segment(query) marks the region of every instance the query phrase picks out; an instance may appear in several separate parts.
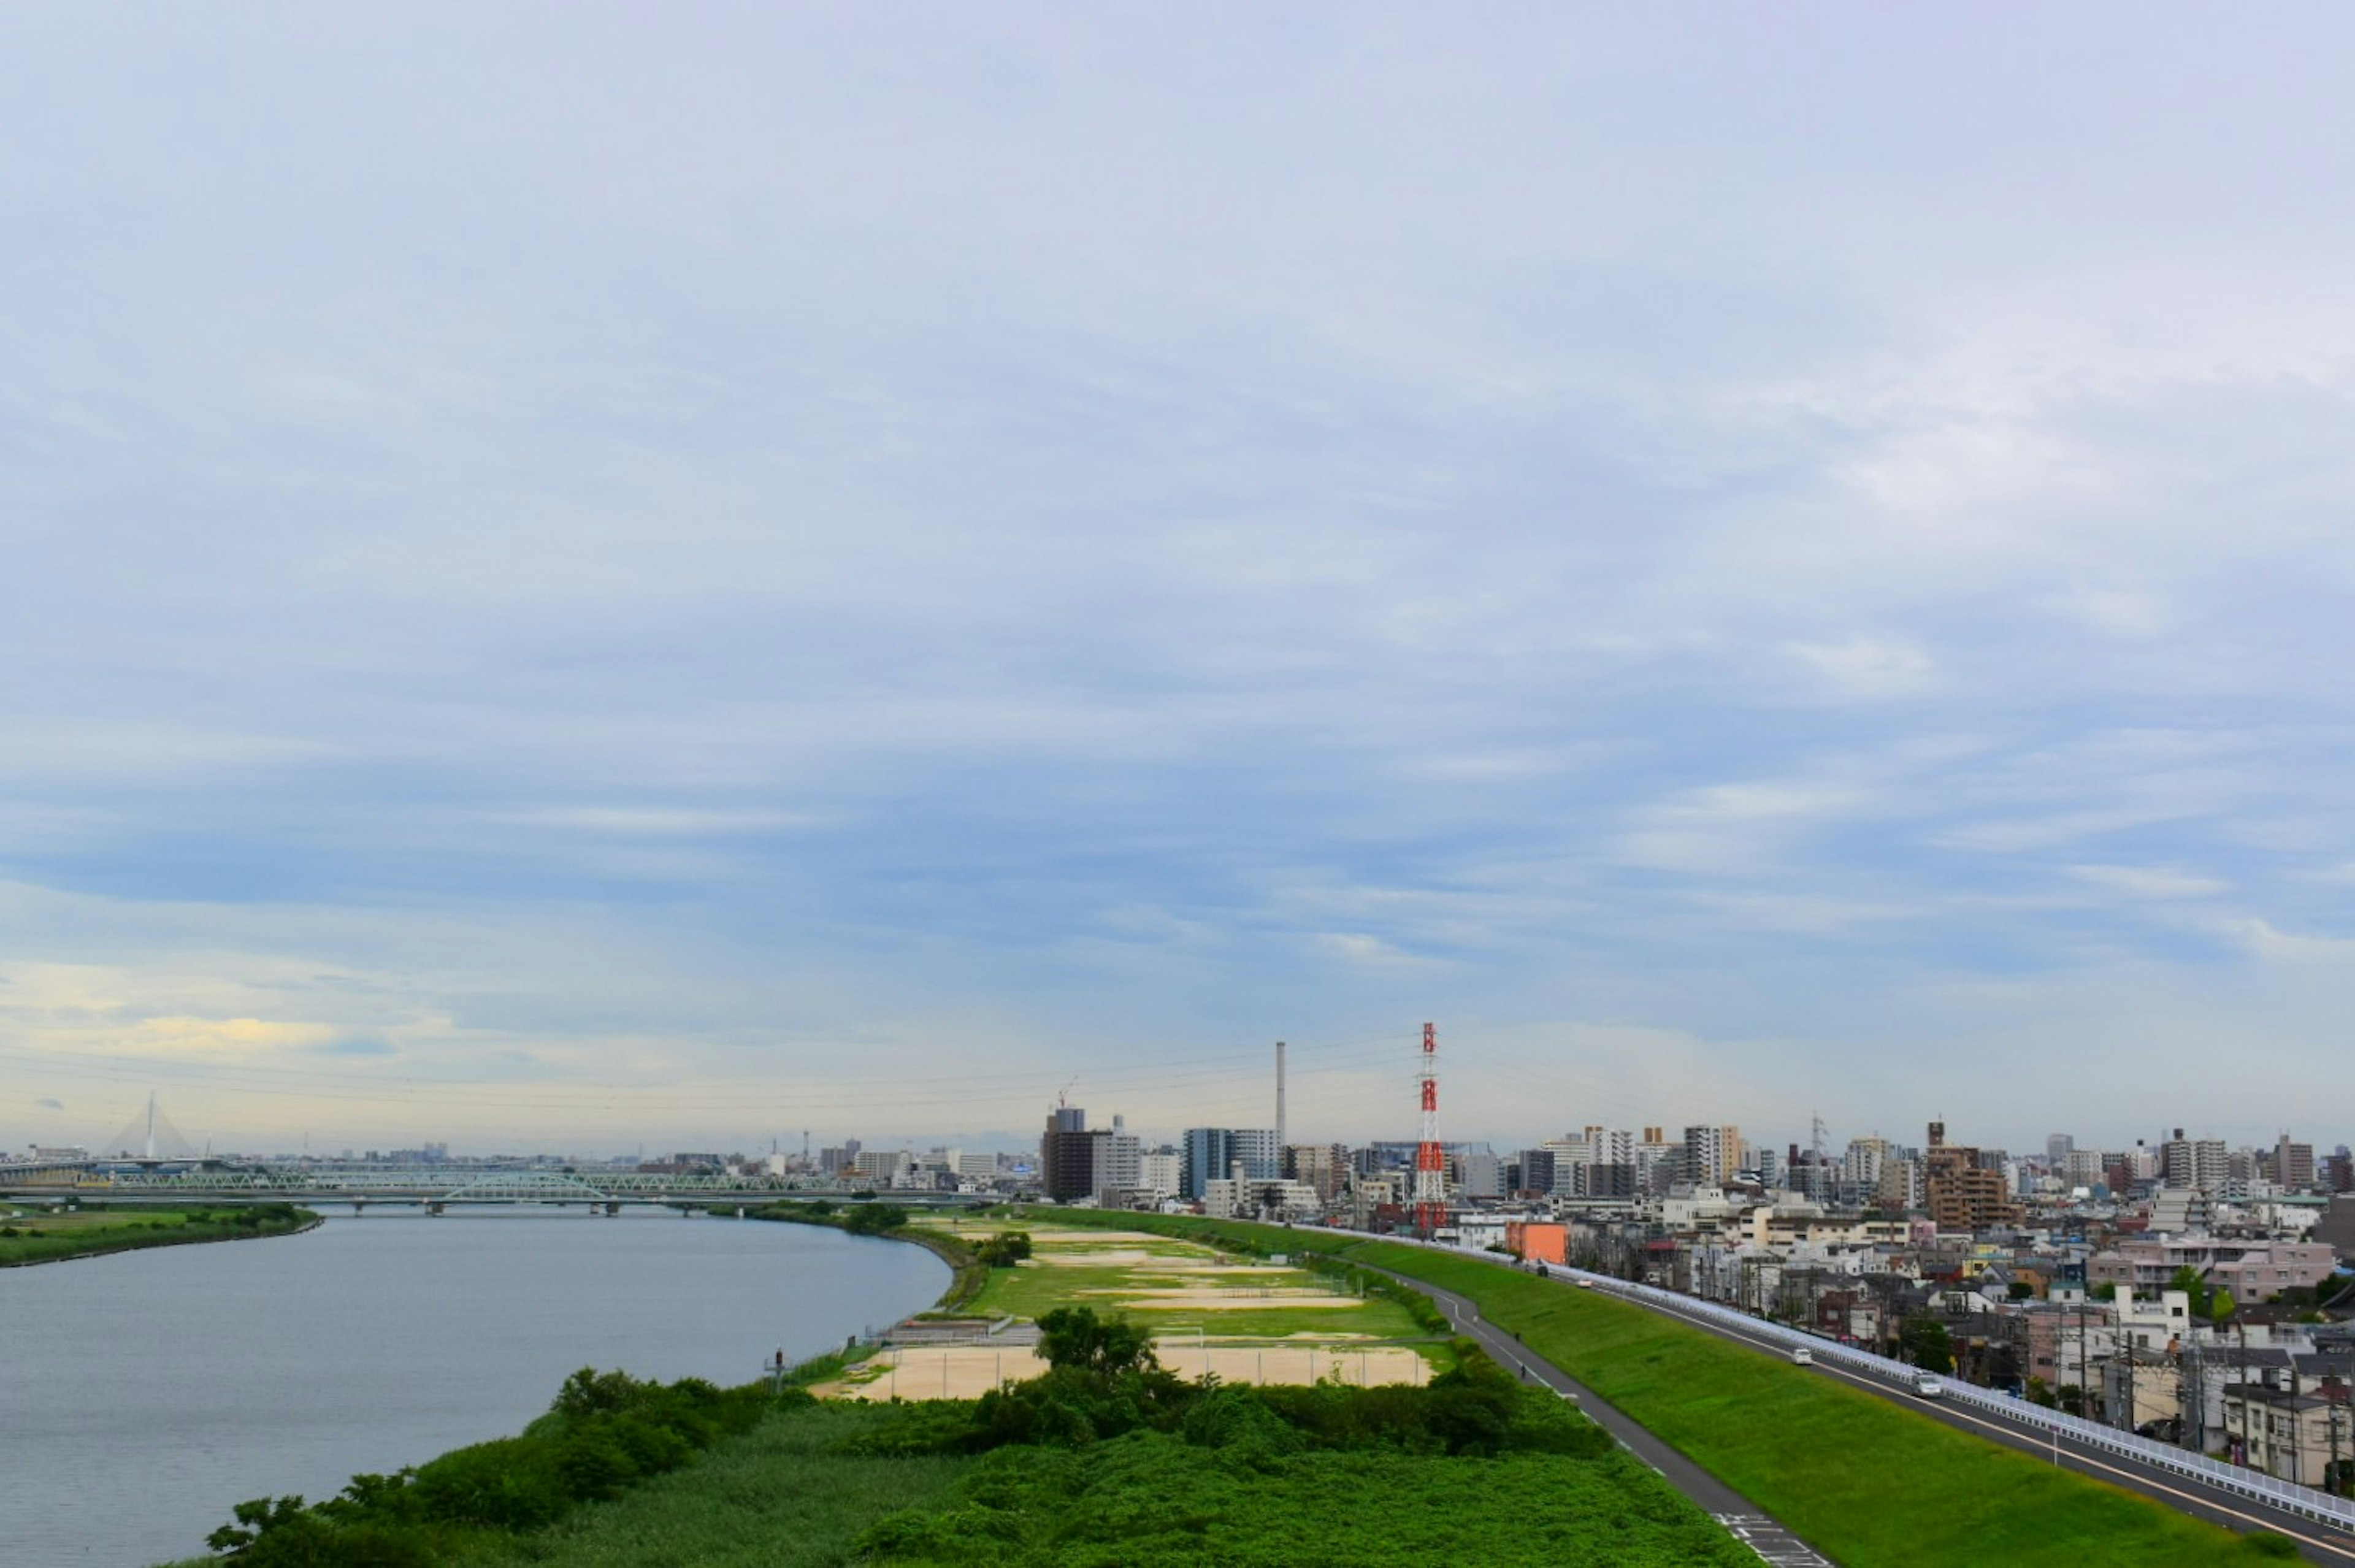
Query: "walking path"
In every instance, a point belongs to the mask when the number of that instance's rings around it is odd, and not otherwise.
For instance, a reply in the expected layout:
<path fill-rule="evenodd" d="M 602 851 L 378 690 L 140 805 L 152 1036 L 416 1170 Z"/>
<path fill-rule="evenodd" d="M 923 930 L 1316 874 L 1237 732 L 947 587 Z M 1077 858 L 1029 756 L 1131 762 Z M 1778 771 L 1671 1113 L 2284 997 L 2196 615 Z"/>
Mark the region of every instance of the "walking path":
<path fill-rule="evenodd" d="M 1570 1399 L 1627 1449 L 1775 1568 L 1837 1568 L 1834 1563 L 1742 1497 L 1509 1334 L 1490 1326 L 1469 1300 L 1422 1280 L 1392 1275 L 1430 1297 L 1447 1316 L 1459 1332 L 1474 1340 L 1498 1363 Z"/>

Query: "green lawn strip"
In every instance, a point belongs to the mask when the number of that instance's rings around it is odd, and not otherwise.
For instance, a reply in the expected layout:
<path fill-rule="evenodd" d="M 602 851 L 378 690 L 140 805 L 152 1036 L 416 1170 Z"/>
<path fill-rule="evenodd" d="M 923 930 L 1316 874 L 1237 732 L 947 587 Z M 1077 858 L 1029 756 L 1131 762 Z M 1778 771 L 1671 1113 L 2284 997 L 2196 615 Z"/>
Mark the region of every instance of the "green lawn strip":
<path fill-rule="evenodd" d="M 238 1240 L 292 1233 L 318 1224 L 318 1216 L 285 1204 L 238 1209 L 183 1209 L 91 1210 L 11 1216 L 0 1221 L 0 1268 L 58 1262 L 153 1247 Z"/>
<path fill-rule="evenodd" d="M 1951 1428 L 1875 1395 L 1596 1293 L 1570 1290 L 1492 1263 L 1357 1237 L 1168 1218 L 1172 1234 L 1203 1230 L 1281 1251 L 1312 1247 L 1426 1281 L 1474 1299 L 1491 1323 L 1507 1329 L 1849 1568 L 1939 1568 L 2000 1561 L 2009 1568 L 2192 1567 L 2245 1554 L 2232 1534 L 2154 1502 Z"/>
<path fill-rule="evenodd" d="M 751 1433 L 719 1445 L 696 1465 L 646 1482 L 611 1502 L 589 1505 L 548 1531 L 522 1536 L 485 1536 L 451 1562 L 454 1568 L 517 1568 L 527 1563 L 556 1568 L 644 1568 L 652 1564 L 692 1565 L 696 1568 L 810 1568 L 854 1562 L 853 1544 L 868 1527 L 889 1515 L 943 1495 L 975 1461 L 951 1456 L 874 1457 L 834 1453 L 835 1445 L 893 1416 L 888 1407 L 831 1403 L 773 1416 Z"/>

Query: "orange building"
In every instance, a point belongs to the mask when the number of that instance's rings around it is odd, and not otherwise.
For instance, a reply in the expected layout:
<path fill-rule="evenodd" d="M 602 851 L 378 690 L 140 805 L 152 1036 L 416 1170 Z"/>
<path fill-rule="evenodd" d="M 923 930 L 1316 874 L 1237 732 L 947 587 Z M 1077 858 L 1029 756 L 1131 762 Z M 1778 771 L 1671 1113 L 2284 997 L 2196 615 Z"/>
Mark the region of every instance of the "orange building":
<path fill-rule="evenodd" d="M 1509 1250 L 1525 1261 L 1566 1264 L 1568 1225 L 1556 1221 L 1514 1221 L 1507 1222 L 1504 1242 Z"/>

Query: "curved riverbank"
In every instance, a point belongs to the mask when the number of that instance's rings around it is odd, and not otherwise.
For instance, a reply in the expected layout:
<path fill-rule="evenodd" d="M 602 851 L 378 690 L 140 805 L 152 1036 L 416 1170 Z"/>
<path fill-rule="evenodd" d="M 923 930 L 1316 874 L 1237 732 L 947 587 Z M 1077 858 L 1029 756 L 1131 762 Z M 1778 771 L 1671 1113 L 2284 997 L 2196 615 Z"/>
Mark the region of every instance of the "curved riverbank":
<path fill-rule="evenodd" d="M 146 1249 L 280 1237 L 303 1233 L 323 1222 L 317 1213 L 282 1203 L 232 1210 L 214 1208 L 111 1210 L 84 1208 L 56 1214 L 18 1213 L 0 1220 L 0 1269 L 81 1260 Z"/>
<path fill-rule="evenodd" d="M 858 1204 L 838 1209 L 826 1203 L 782 1201 L 749 1211 L 748 1219 L 814 1226 L 870 1238 L 903 1242 L 929 1251 L 953 1269 L 952 1283 L 928 1311 L 932 1315 L 948 1314 L 970 1302 L 986 1284 L 988 1271 L 975 1252 L 959 1239 L 908 1223 L 909 1211 L 890 1204 Z"/>

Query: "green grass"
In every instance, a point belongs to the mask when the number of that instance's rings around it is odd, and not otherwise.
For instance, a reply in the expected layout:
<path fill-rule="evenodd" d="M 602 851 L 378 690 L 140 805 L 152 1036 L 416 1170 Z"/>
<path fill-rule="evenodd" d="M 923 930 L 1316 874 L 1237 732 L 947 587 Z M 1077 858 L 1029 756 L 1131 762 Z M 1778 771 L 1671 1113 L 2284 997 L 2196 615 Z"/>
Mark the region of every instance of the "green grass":
<path fill-rule="evenodd" d="M 1349 1236 L 1257 1228 L 1271 1249 L 1318 1248 L 1356 1262 L 1392 1269 L 1473 1298 L 1492 1323 L 1506 1328 L 1849 1568 L 1975 1568 L 1991 1561 L 2011 1568 L 2188 1568 L 2255 1556 L 2230 1534 L 2158 1504 L 1955 1430 L 1883 1399 L 1596 1293 L 1569 1290 L 1494 1264 Z M 1187 1233 L 1187 1221 L 1130 1215 Z M 1225 1221 L 1223 1233 L 1245 1241 L 1253 1232 Z"/>
<path fill-rule="evenodd" d="M 236 1240 L 288 1233 L 317 1223 L 315 1215 L 282 1205 L 270 1205 L 258 1210 L 187 1208 L 79 1211 L 14 1214 L 0 1219 L 0 1268 L 56 1262 L 156 1246 Z"/>
<path fill-rule="evenodd" d="M 1636 1462 L 1615 1451 L 1595 1459 L 1527 1453 L 1479 1459 L 1392 1452 L 1271 1453 L 1197 1447 L 1163 1434 L 1138 1433 L 1076 1451 L 1007 1448 L 981 1459 L 945 1502 L 887 1520 L 872 1539 L 885 1550 L 874 1560 L 911 1568 L 964 1568 L 981 1563 L 1012 1568 L 1213 1568 L 1314 1564 L 1326 1568 L 1391 1568 L 1400 1563 L 1581 1568 L 1755 1568 L 1757 1559 Z"/>
<path fill-rule="evenodd" d="M 1286 1305 L 1272 1297 L 1265 1306 L 1151 1307 L 1135 1305 L 1140 1298 L 1186 1289 L 1231 1288 L 1247 1302 L 1250 1291 L 1263 1287 L 1335 1293 L 1334 1283 L 1303 1268 L 1269 1272 L 1241 1261 L 1232 1269 L 1172 1268 L 1170 1263 L 1198 1264 L 1216 1256 L 1211 1248 L 1173 1240 L 1074 1244 L 1041 1227 L 1033 1261 L 1015 1268 L 995 1270 L 965 1310 L 986 1317 L 1008 1316 L 1034 1319 L 1060 1307 L 1086 1306 L 1132 1317 L 1151 1331 L 1182 1338 L 1197 1327 L 1210 1338 L 1283 1339 L 1303 1335 L 1369 1341 L 1415 1340 L 1428 1338 L 1401 1304 L 1377 1297 L 1358 1305 Z M 1118 1254 L 1149 1253 L 1145 1262 Z"/>
<path fill-rule="evenodd" d="M 611 1502 L 586 1507 L 552 1530 L 529 1536 L 485 1539 L 452 1562 L 452 1568 L 812 1568 L 851 1562 L 853 1542 L 884 1516 L 942 1496 L 975 1461 L 945 1456 L 880 1458 L 831 1452 L 840 1441 L 893 1418 L 888 1407 L 828 1404 L 771 1419 L 744 1436 L 721 1444 L 696 1465 L 640 1486 Z"/>

